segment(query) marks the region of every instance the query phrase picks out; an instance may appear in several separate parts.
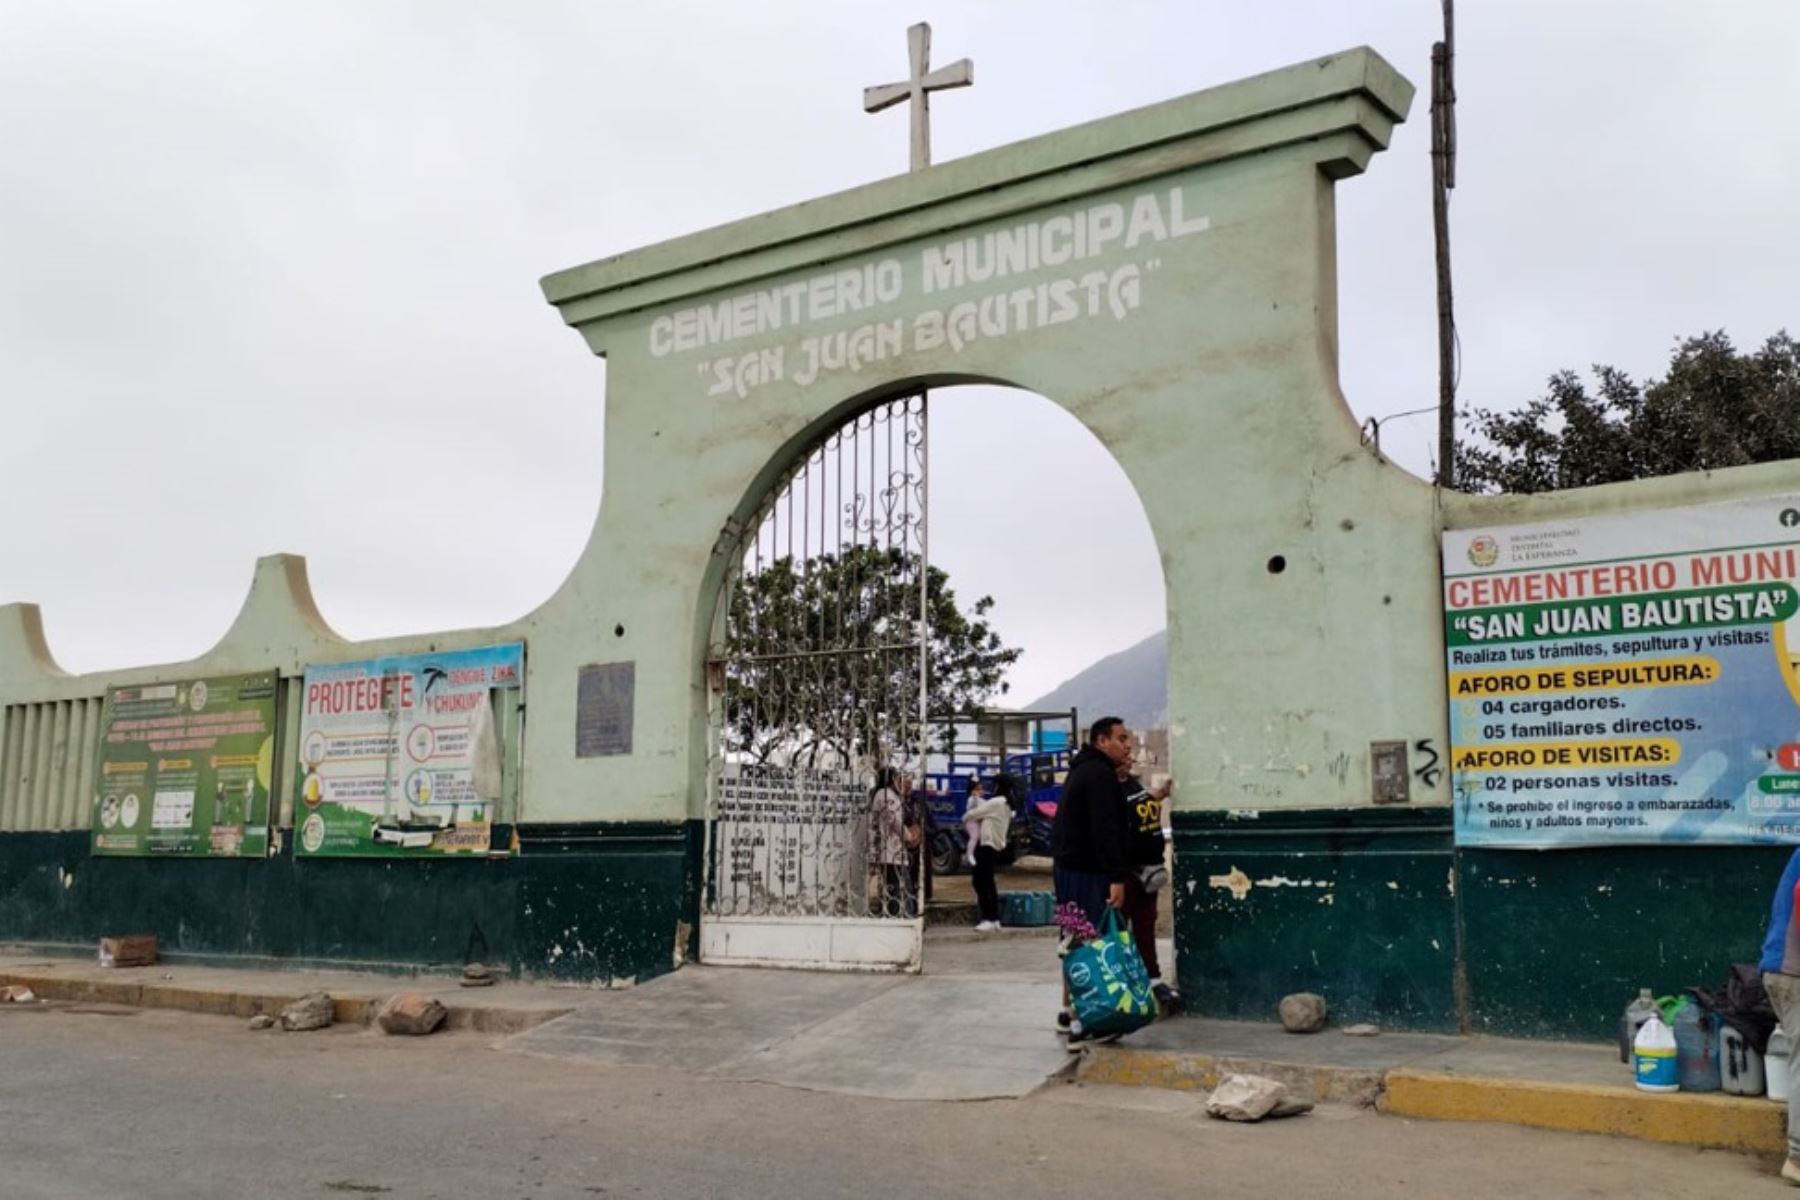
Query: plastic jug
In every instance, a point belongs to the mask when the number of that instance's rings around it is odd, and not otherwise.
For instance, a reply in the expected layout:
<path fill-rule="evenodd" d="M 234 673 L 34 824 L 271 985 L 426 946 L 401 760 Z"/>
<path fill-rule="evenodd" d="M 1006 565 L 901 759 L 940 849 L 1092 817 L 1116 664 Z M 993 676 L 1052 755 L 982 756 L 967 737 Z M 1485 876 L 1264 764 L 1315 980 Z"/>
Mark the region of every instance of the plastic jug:
<path fill-rule="evenodd" d="M 1678 1056 L 1680 1090 L 1694 1092 L 1716 1092 L 1722 1088 L 1717 1019 L 1706 1009 L 1692 999 L 1687 999 L 1674 1015 L 1673 1030 Z"/>
<path fill-rule="evenodd" d="M 1636 998 L 1626 1007 L 1620 1021 L 1620 1062 L 1630 1064 L 1637 1033 L 1649 1016 L 1659 1012 L 1651 990 L 1643 987 Z"/>
<path fill-rule="evenodd" d="M 1768 1098 L 1784 1102 L 1789 1099 L 1789 1068 L 1793 1047 L 1793 1039 L 1779 1024 L 1772 1034 L 1766 1051 L 1764 1064 Z"/>
<path fill-rule="evenodd" d="M 1721 1073 L 1723 1090 L 1729 1094 L 1748 1096 L 1762 1096 L 1765 1091 L 1765 1077 L 1763 1060 L 1748 1038 L 1730 1024 L 1722 1024 L 1720 1035 Z"/>
<path fill-rule="evenodd" d="M 1673 1033 L 1658 1014 L 1652 1013 L 1642 1025 L 1634 1042 L 1634 1070 L 1636 1086 L 1642 1090 L 1654 1092 L 1673 1092 L 1679 1090 L 1677 1048 Z"/>

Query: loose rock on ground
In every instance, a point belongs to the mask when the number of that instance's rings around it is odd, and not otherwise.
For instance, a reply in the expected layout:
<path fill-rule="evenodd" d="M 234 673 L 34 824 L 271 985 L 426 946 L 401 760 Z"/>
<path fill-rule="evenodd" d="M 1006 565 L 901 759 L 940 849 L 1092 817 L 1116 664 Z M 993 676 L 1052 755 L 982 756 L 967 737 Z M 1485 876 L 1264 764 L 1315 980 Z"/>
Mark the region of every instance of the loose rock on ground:
<path fill-rule="evenodd" d="M 419 1036 L 429 1034 L 439 1027 L 447 1017 L 447 1010 L 438 1000 L 416 993 L 401 993 L 391 998 L 383 1007 L 377 1017 L 377 1022 L 387 1034 Z"/>
<path fill-rule="evenodd" d="M 1280 1001 L 1278 1012 L 1283 1027 L 1289 1032 L 1302 1033 L 1316 1032 L 1324 1027 L 1328 1013 L 1326 1001 L 1318 994 L 1302 992 L 1288 995 Z"/>
<path fill-rule="evenodd" d="M 1210 1117 L 1237 1122 L 1250 1122 L 1296 1115 L 1310 1111 L 1313 1102 L 1292 1097 L 1286 1085 L 1265 1077 L 1243 1074 L 1232 1074 L 1225 1077 L 1209 1098 L 1206 1111 Z"/>
<path fill-rule="evenodd" d="M 276 1020 L 273 1016 L 266 1014 L 259 1014 L 251 1019 L 249 1025 L 252 1030 L 264 1030 L 276 1026 Z"/>
<path fill-rule="evenodd" d="M 303 1031 L 324 1028 L 333 1022 L 333 1007 L 330 995 L 322 991 L 307 994 L 283 1010 L 280 1019 L 282 1029 L 289 1031 Z"/>

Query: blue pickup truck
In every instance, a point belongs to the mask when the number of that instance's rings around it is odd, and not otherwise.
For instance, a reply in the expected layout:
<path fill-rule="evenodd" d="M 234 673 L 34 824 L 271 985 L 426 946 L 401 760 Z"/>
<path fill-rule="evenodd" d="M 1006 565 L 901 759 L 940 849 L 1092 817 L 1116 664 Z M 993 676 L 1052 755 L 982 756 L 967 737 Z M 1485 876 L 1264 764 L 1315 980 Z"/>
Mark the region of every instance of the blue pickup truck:
<path fill-rule="evenodd" d="M 966 835 L 962 822 L 968 806 L 968 788 L 971 777 L 979 777 L 991 795 L 1002 771 L 1016 780 L 1009 845 L 1014 855 L 1049 855 L 1051 826 L 1072 755 L 1066 747 L 991 756 L 952 758 L 944 770 L 926 773 L 925 785 L 935 828 L 931 847 L 933 870 L 940 875 L 965 871 Z"/>

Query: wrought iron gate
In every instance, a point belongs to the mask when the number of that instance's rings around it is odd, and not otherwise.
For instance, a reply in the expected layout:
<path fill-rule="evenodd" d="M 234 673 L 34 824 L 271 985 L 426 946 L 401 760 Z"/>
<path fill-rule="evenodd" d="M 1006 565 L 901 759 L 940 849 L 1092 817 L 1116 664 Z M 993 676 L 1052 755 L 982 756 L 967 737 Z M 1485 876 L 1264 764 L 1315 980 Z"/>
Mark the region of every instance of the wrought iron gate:
<path fill-rule="evenodd" d="M 798 459 L 744 529 L 734 576 L 723 590 L 724 626 L 709 665 L 713 727 L 701 955 L 705 961 L 853 969 L 918 969 L 923 919 L 920 870 L 929 847 L 911 848 L 906 826 L 923 822 L 929 640 L 927 400 L 922 393 L 881 403 L 848 422 Z"/>

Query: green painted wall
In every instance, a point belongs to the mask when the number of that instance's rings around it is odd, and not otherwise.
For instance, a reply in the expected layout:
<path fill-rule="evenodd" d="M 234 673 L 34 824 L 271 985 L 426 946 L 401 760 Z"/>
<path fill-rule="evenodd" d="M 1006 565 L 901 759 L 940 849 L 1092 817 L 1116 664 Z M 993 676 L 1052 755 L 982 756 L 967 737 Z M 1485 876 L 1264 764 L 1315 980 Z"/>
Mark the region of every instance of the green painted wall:
<path fill-rule="evenodd" d="M 1110 451 L 1135 486 L 1162 553 L 1168 601 L 1171 755 L 1185 807 L 1366 801 L 1370 739 L 1431 737 L 1442 727 L 1442 699 L 1403 681 L 1440 672 L 1440 647 L 1416 631 L 1431 628 L 1437 602 L 1434 493 L 1363 447 L 1336 381 L 1334 188 L 1386 145 L 1412 89 L 1373 53 L 1356 50 L 555 274 L 545 293 L 608 365 L 606 492 L 590 550 L 577 574 L 629 630 L 645 630 L 638 675 L 684 691 L 668 700 L 686 719 L 668 746 L 679 761 L 596 766 L 658 771 L 635 782 L 646 796 L 688 786 L 690 811 L 702 811 L 707 700 L 702 674 L 735 521 L 747 519 L 797 452 L 874 398 L 923 383 L 987 380 L 1029 388 L 1067 409 Z M 1084 221 L 1113 205 L 1127 227 L 1149 202 L 1172 236 L 1128 246 L 1129 230 L 1105 252 L 1071 265 L 1035 266 L 995 280 L 934 287 L 927 265 L 957 249 L 979 258 L 986 238 Z M 924 315 L 1023 290 L 1034 315 L 1036 287 L 1093 272 L 1134 272 L 1136 308 L 1102 310 L 1061 324 L 970 328 L 966 344 L 919 342 Z M 897 281 L 892 301 L 685 350 L 672 332 L 719 313 L 757 313 L 765 296 L 887 270 Z M 872 325 L 899 328 L 898 349 L 812 378 L 805 344 Z M 715 367 L 754 356 L 763 382 L 714 396 Z M 1318 669 L 1321 647 L 1356 646 L 1366 655 L 1355 676 Z M 780 353 L 783 370 L 761 367 L 761 355 Z"/>
<path fill-rule="evenodd" d="M 1612 847 L 1552 852 L 1461 850 L 1458 888 L 1466 940 L 1471 1031 L 1512 1036 L 1598 1039 L 1611 1038 L 1621 1009 L 1645 985 L 1663 996 L 1691 986 L 1719 987 L 1735 962 L 1757 962 L 1774 891 L 1792 847 Z"/>
<path fill-rule="evenodd" d="M 466 860 L 295 859 L 290 850 L 268 860 L 91 858 L 85 831 L 0 834 L 0 940 L 92 950 L 101 935 L 150 932 L 165 954 L 218 960 L 352 965 L 383 969 L 456 970 L 472 957 L 521 975 L 595 982 L 651 977 L 677 966 L 676 949 L 694 920 L 690 897 L 699 862 L 698 823 L 647 823 L 519 828 L 523 852 L 516 857 Z"/>
<path fill-rule="evenodd" d="M 1281 996 L 1306 989 L 1325 995 L 1340 1022 L 1372 1021 L 1389 1028 L 1578 1040 L 1607 1040 L 1624 1005 L 1647 985 L 1660 995 L 1723 983 L 1733 963 L 1757 961 L 1774 888 L 1789 855 L 1790 847 L 1614 847 L 1553 851 L 1457 850 L 1446 810 L 1365 809 L 1250 814 L 1176 814 L 1176 946 L 1179 977 L 1195 1011 L 1208 1015 L 1272 1020 Z"/>
<path fill-rule="evenodd" d="M 1176 956 L 1181 987 L 1193 1010 L 1206 1015 L 1271 1020 L 1281 997 L 1295 991 L 1314 991 L 1326 997 L 1337 1021 L 1371 1021 L 1390 1027 L 1444 1031 L 1457 1029 L 1455 904 L 1452 886 L 1453 850 L 1447 810 L 1390 808 L 1243 814 L 1176 812 L 1174 819 Z"/>

